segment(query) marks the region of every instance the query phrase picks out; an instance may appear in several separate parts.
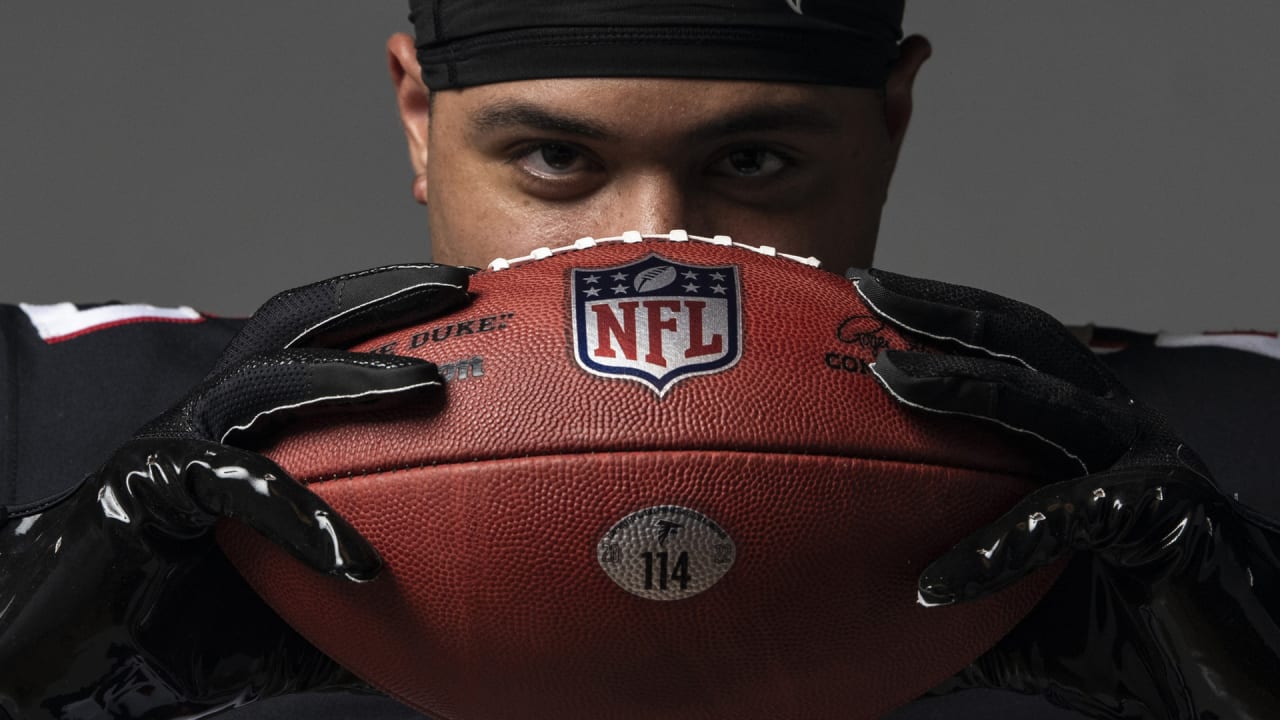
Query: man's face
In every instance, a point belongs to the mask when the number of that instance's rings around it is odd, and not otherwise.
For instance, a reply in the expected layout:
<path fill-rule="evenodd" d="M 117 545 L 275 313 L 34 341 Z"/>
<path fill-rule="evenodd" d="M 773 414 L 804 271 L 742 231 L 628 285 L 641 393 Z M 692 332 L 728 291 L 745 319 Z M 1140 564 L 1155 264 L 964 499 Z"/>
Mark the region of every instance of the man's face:
<path fill-rule="evenodd" d="M 424 95 L 405 99 L 414 76 L 398 78 L 402 111 L 418 180 L 414 193 L 427 203 L 435 261 L 484 267 L 494 257 L 518 257 L 537 247 L 560 247 L 582 236 L 609 237 L 631 230 L 657 234 L 680 228 L 697 235 L 725 234 L 741 242 L 819 258 L 829 270 L 869 265 L 901 135 L 886 118 L 885 94 L 875 90 L 816 85 L 684 79 L 558 79 L 521 81 L 436 92 L 428 109 Z"/>

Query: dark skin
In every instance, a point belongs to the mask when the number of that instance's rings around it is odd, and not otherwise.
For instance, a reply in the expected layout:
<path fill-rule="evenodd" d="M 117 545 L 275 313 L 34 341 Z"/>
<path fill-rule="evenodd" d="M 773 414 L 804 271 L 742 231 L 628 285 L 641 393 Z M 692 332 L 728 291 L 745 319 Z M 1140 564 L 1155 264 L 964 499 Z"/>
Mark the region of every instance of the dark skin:
<path fill-rule="evenodd" d="M 399 33 L 388 41 L 388 57 L 414 171 L 413 196 L 428 208 L 434 260 L 451 264 L 483 266 L 496 257 L 519 257 L 534 248 L 563 246 L 582 236 L 609 237 L 630 229 L 653 234 L 680 228 L 699 235 L 728 234 L 741 243 L 773 246 L 786 253 L 817 257 L 831 271 L 871 264 L 885 198 L 912 111 L 912 89 L 917 72 L 930 53 L 928 41 L 916 35 L 907 39 L 884 90 L 741 81 L 634 78 L 566 78 L 518 81 L 430 93 L 423 83 L 411 36 Z"/>

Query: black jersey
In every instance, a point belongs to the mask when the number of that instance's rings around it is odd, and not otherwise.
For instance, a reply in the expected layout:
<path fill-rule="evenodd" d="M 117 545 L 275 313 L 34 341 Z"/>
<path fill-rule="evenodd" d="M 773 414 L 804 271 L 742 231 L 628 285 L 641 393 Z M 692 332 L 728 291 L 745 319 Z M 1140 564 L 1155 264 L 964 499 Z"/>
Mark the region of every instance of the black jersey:
<path fill-rule="evenodd" d="M 189 309 L 116 304 L 92 306 L 66 304 L 0 306 L 0 504 L 19 505 L 40 500 L 78 481 L 151 418 L 167 409 L 206 374 L 242 321 L 216 319 Z"/>
<path fill-rule="evenodd" d="M 65 304 L 0 306 L 0 505 L 19 506 L 49 497 L 77 482 L 147 421 L 167 409 L 203 376 L 244 321 L 212 317 L 191 309 L 112 304 L 94 306 Z M 1182 438 L 1201 454 L 1223 489 L 1271 518 L 1280 518 L 1280 490 L 1270 473 L 1280 466 L 1280 444 L 1272 438 L 1280 416 L 1280 342 L 1274 334 L 1240 333 L 1169 336 L 1090 328 L 1090 344 L 1136 395 L 1166 413 Z M 952 697 L 922 700 L 892 714 L 893 720 L 974 720 L 999 717 L 1011 720 L 1075 720 L 1081 716 L 1048 705 L 1042 698 L 972 690 Z M 385 698 L 336 693 L 318 693 L 272 699 L 224 714 L 238 720 L 295 717 L 328 718 L 419 718 L 418 714 Z"/>

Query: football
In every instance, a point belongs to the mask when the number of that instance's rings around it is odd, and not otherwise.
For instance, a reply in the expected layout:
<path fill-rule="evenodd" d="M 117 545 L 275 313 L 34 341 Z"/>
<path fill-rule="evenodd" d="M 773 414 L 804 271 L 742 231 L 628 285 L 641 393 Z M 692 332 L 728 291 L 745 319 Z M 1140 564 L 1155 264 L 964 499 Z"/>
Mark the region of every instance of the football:
<path fill-rule="evenodd" d="M 416 356 L 438 363 L 447 386 L 429 406 L 377 417 L 355 416 L 314 422 L 275 441 L 265 452 L 327 501 L 379 549 L 386 565 L 375 581 L 357 584 L 315 573 L 245 527 L 224 521 L 218 536 L 228 556 L 257 591 L 309 641 L 376 687 L 438 720 L 698 720 L 875 718 L 917 697 L 981 655 L 1025 616 L 1057 576 L 1050 567 L 988 599 L 965 605 L 927 608 L 917 604 L 916 577 L 927 564 L 1036 486 L 1027 449 L 977 420 L 920 413 L 895 404 L 870 372 L 882 348 L 938 351 L 875 320 L 849 280 L 773 250 L 673 233 L 592 240 L 495 264 L 471 278 L 472 304 L 454 314 L 362 344 L 358 350 Z"/>

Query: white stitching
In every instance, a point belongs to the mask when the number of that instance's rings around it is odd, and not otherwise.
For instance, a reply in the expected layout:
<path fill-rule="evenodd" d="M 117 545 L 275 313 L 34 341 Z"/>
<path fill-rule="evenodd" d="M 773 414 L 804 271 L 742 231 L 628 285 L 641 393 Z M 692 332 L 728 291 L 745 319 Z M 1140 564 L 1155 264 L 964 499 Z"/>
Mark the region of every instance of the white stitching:
<path fill-rule="evenodd" d="M 296 403 L 271 408 L 261 411 L 246 423 L 230 427 L 222 435 L 218 441 L 225 444 L 228 437 L 235 432 L 248 430 L 260 420 L 265 417 L 281 411 L 295 409 L 336 400 L 353 400 L 365 397 L 398 393 L 420 388 L 438 386 L 442 385 L 441 381 L 433 380 L 408 385 L 404 385 L 390 388 L 372 390 L 351 394 L 329 396 L 312 398 Z"/>
<path fill-rule="evenodd" d="M 974 414 L 956 410 L 945 410 L 912 402 L 901 396 L 884 378 L 877 367 L 877 363 L 868 363 L 868 368 L 879 383 L 897 402 L 921 410 L 938 414 L 965 416 L 991 422 L 1012 431 L 1032 436 L 1063 453 L 1067 457 L 1079 464 L 1086 475 L 1092 471 L 1081 457 L 1071 452 L 1067 448 L 1032 430 L 1012 425 L 993 417 Z"/>
<path fill-rule="evenodd" d="M 862 300 L 877 316 L 887 319 L 896 325 L 914 334 L 941 341 L 950 341 L 969 349 L 981 352 L 990 357 L 1015 362 L 1030 370 L 1039 371 L 1025 360 L 1015 355 L 1000 353 L 985 347 L 966 342 L 954 336 L 933 334 L 912 326 L 893 316 L 876 305 L 873 301 L 862 289 L 858 278 L 850 278 L 851 283 Z"/>

